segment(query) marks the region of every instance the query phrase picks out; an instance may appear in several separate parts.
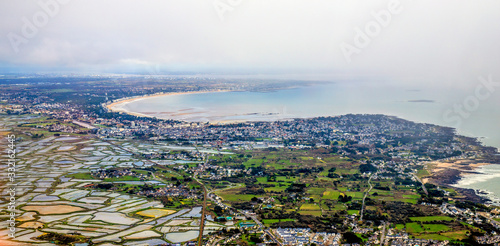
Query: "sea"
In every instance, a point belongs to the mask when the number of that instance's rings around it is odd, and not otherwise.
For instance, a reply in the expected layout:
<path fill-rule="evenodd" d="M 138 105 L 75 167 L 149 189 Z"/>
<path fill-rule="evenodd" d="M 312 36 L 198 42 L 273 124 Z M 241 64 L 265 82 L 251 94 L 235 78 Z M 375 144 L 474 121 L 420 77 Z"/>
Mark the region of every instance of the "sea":
<path fill-rule="evenodd" d="M 481 191 L 487 193 L 487 197 L 491 200 L 494 205 L 500 206 L 500 165 L 485 165 L 487 166 L 482 166 L 474 170 L 477 174 L 473 174 L 467 175 L 457 182 L 456 186 L 462 188 L 466 188 L 473 189 L 477 191 Z"/>
<path fill-rule="evenodd" d="M 172 119 L 197 122 L 269 121 L 324 116 L 333 116 L 347 114 L 382 114 L 395 116 L 415 122 L 436 124 L 455 128 L 459 134 L 478 138 L 484 145 L 500 148 L 500 93 L 481 91 L 478 95 L 477 90 L 478 85 L 468 88 L 448 86 L 424 86 L 420 87 L 400 85 L 363 82 L 339 82 L 337 83 L 317 83 L 313 85 L 266 92 L 243 91 L 172 95 L 144 98 L 119 105 L 121 109 L 128 111 L 166 119 Z M 458 187 L 478 189 L 489 192 L 493 196 L 500 197 L 500 165 L 488 165 L 480 168 L 477 174 L 465 176 L 459 183 Z"/>

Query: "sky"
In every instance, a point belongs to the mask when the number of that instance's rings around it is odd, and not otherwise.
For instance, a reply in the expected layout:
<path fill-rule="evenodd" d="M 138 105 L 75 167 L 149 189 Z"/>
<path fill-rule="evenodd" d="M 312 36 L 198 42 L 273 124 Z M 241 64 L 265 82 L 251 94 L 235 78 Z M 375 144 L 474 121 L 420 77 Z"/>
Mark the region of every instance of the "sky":
<path fill-rule="evenodd" d="M 155 73 L 189 72 L 194 73 L 249 74 L 287 74 L 322 75 L 327 78 L 357 76 L 366 76 L 391 80 L 401 83 L 432 83 L 464 85 L 477 84 L 478 76 L 500 78 L 500 1 L 494 0 L 475 1 L 465 0 L 416 1 L 366 0 L 164 0 L 2 0 L 0 4 L 0 72 L 61 71 L 96 72 Z"/>

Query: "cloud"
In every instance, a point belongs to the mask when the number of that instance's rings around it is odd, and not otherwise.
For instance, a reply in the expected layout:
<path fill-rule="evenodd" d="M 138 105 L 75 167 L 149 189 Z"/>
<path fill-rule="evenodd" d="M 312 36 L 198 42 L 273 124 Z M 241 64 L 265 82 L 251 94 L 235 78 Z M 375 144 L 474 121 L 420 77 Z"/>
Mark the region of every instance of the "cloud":
<path fill-rule="evenodd" d="M 21 67 L 71 68 L 84 71 L 88 69 L 130 67 L 135 61 L 136 65 L 159 64 L 167 69 L 208 70 L 220 71 L 233 70 L 258 73 L 266 71 L 336 74 L 367 74 L 398 80 L 440 81 L 445 84 L 456 83 L 467 83 L 480 75 L 494 74 L 499 66 L 500 53 L 498 28 L 500 24 L 500 16 L 496 12 L 500 6 L 498 1 L 469 2 L 464 0 L 422 1 L 400 1 L 401 12 L 392 16 L 388 25 L 383 27 L 359 53 L 352 55 L 352 61 L 348 63 L 340 47 L 342 43 L 354 44 L 357 28 L 362 30 L 375 19 L 373 13 L 387 10 L 392 1 L 353 1 L 244 0 L 225 11 L 223 21 L 211 1 L 193 0 L 180 1 L 156 0 L 143 1 L 119 0 L 73 0 L 59 6 L 59 10 L 27 42 L 19 45 L 19 51 L 15 52 L 7 36 L 12 33 L 22 36 L 23 18 L 33 21 L 33 17 L 44 11 L 44 6 L 59 0 L 41 0 L 37 1 L 1 1 L 0 6 L 0 35 L 0 63 Z M 219 0 L 227 5 L 231 1 Z"/>

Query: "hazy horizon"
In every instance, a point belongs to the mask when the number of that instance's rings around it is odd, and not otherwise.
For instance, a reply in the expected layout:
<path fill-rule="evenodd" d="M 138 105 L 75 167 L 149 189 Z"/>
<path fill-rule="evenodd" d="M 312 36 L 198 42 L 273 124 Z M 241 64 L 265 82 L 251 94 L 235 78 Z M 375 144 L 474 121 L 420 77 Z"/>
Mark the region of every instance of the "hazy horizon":
<path fill-rule="evenodd" d="M 397 83 L 420 84 L 441 84 L 449 86 L 475 85 L 479 76 L 499 77 L 500 51 L 497 29 L 500 18 L 496 11 L 500 6 L 500 2 L 494 1 L 471 2 L 467 1 L 359 1 L 247 1 L 196 1 L 89 1 L 48 0 L 44 1 L 1 1 L 0 8 L 2 21 L 0 32 L 3 37 L 0 42 L 0 72 L 54 72 L 138 73 L 155 74 L 184 73 L 255 74 L 295 74 L 307 76 L 320 76 L 332 78 L 363 76 Z"/>

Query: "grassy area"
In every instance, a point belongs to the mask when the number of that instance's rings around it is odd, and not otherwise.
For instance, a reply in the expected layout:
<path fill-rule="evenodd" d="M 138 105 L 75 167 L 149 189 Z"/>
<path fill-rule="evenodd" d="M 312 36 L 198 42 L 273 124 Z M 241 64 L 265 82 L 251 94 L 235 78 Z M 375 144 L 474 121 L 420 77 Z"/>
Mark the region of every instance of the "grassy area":
<path fill-rule="evenodd" d="M 477 230 L 478 231 L 483 232 L 485 231 L 479 228 L 464 222 L 461 222 L 459 223 L 471 229 Z"/>
<path fill-rule="evenodd" d="M 460 240 L 464 239 L 468 237 L 467 234 L 467 230 L 462 230 L 460 231 L 453 231 L 441 233 L 441 235 L 448 237 L 454 240 Z"/>
<path fill-rule="evenodd" d="M 354 199 L 362 199 L 364 195 L 364 193 L 362 192 L 346 192 L 344 193 L 348 196 L 350 196 Z"/>
<path fill-rule="evenodd" d="M 315 204 L 302 204 L 302 207 L 301 205 L 300 210 L 320 210 L 320 209 L 319 205 Z"/>
<path fill-rule="evenodd" d="M 349 210 L 347 211 L 349 215 L 353 215 L 354 214 L 359 215 L 359 212 L 361 211 L 357 210 Z"/>
<path fill-rule="evenodd" d="M 299 214 L 303 215 L 307 215 L 320 216 L 322 215 L 322 212 L 320 211 L 299 211 Z"/>
<path fill-rule="evenodd" d="M 288 186 L 280 186 L 282 187 L 277 186 L 275 187 L 270 187 L 263 189 L 267 192 L 282 192 L 286 190 Z"/>
<path fill-rule="evenodd" d="M 234 202 L 249 201 L 254 197 L 256 197 L 256 195 L 246 194 L 235 194 L 223 192 L 217 194 L 222 197 L 224 200 Z"/>
<path fill-rule="evenodd" d="M 267 226 L 268 226 L 274 223 L 285 222 L 293 221 L 292 222 L 296 221 L 296 219 L 263 219 L 262 222 L 264 224 Z"/>
<path fill-rule="evenodd" d="M 420 197 L 420 195 L 403 195 L 403 198 L 410 199 L 419 199 Z"/>
<path fill-rule="evenodd" d="M 313 195 L 322 195 L 325 190 L 325 188 L 312 187 L 307 190 L 307 192 L 308 194 Z"/>
<path fill-rule="evenodd" d="M 140 178 L 131 176 L 124 176 L 120 177 L 117 178 L 115 177 L 111 178 L 107 178 L 103 180 L 106 182 L 123 181 L 140 181 Z"/>
<path fill-rule="evenodd" d="M 276 178 L 276 182 L 277 181 L 294 182 L 298 180 L 298 177 L 294 176 L 277 176 Z"/>
<path fill-rule="evenodd" d="M 436 232 L 447 231 L 451 230 L 451 228 L 445 225 L 439 224 L 425 224 L 423 225 L 426 232 Z"/>
<path fill-rule="evenodd" d="M 359 173 L 359 170 L 356 168 L 345 169 L 343 168 L 340 168 L 336 169 L 335 173 L 336 173 L 340 175 L 350 174 L 354 174 Z"/>
<path fill-rule="evenodd" d="M 324 199 L 337 200 L 340 194 L 340 192 L 338 191 L 336 191 L 332 189 L 327 189 L 323 192 L 323 196 L 322 198 Z"/>
<path fill-rule="evenodd" d="M 429 172 L 425 169 L 419 169 L 417 172 L 417 177 L 421 178 L 429 175 Z"/>
<path fill-rule="evenodd" d="M 416 199 L 398 199 L 398 200 L 406 203 L 417 204 L 418 202 L 418 200 Z"/>
<path fill-rule="evenodd" d="M 396 229 L 401 230 L 405 228 L 405 225 L 403 224 L 396 224 L 395 227 Z"/>
<path fill-rule="evenodd" d="M 258 177 L 256 178 L 258 183 L 260 184 L 264 184 L 267 183 L 267 177 Z"/>
<path fill-rule="evenodd" d="M 414 222 L 412 223 L 406 223 L 406 231 L 410 233 L 420 233 L 424 231 L 424 230 L 420 225 L 420 224 Z"/>
<path fill-rule="evenodd" d="M 423 217 L 411 217 L 409 218 L 413 221 L 427 222 L 434 221 L 453 221 L 454 219 L 450 217 L 446 216 L 427 216 Z"/>
<path fill-rule="evenodd" d="M 446 240 L 450 240 L 450 238 L 437 234 L 422 234 L 420 235 L 416 235 L 415 237 L 417 238 L 424 239 L 437 240 L 442 241 Z"/>

